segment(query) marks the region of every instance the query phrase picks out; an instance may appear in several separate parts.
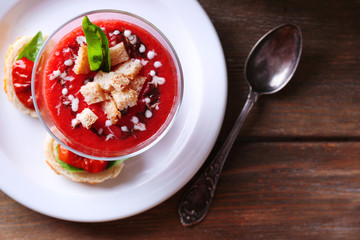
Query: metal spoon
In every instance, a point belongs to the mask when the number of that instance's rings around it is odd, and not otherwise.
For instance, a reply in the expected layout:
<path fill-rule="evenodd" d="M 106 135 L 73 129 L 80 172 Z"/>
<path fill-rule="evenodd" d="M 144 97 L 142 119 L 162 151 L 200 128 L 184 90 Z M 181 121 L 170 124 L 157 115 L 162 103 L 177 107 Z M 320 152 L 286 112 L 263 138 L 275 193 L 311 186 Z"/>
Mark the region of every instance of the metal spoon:
<path fill-rule="evenodd" d="M 234 142 L 240 130 L 244 123 L 246 117 L 260 95 L 265 94 L 271 94 L 280 90 L 286 85 L 293 75 L 297 67 L 301 55 L 302 47 L 302 35 L 299 27 L 291 24 L 284 24 L 270 31 L 261 38 L 255 45 L 251 51 L 246 61 L 245 68 L 245 77 L 250 87 L 250 91 L 246 102 L 234 126 L 217 155 L 211 162 L 209 166 L 196 179 L 185 193 L 180 203 L 178 211 L 180 216 L 181 222 L 184 226 L 191 226 L 201 221 L 205 216 L 210 206 L 219 177 L 225 161 Z"/>

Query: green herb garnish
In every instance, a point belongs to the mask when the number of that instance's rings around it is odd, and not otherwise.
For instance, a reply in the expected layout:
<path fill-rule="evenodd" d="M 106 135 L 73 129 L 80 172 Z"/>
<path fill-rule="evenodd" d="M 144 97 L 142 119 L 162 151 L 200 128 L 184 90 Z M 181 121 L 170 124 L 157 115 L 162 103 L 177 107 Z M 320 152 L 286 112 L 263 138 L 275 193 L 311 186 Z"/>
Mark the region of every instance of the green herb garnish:
<path fill-rule="evenodd" d="M 105 169 L 109 169 L 126 160 L 126 159 L 123 160 L 109 161 L 107 165 L 107 168 Z"/>
<path fill-rule="evenodd" d="M 105 72 L 110 72 L 111 68 L 111 64 L 108 40 L 106 34 L 102 31 L 100 27 L 90 22 L 89 17 L 85 16 L 82 22 L 83 29 L 86 39 L 88 52 L 88 56 L 90 68 L 93 71 L 101 70 Z"/>
<path fill-rule="evenodd" d="M 43 38 L 42 33 L 40 30 L 32 39 L 22 50 L 16 60 L 18 60 L 24 57 L 34 62 L 43 44 Z"/>

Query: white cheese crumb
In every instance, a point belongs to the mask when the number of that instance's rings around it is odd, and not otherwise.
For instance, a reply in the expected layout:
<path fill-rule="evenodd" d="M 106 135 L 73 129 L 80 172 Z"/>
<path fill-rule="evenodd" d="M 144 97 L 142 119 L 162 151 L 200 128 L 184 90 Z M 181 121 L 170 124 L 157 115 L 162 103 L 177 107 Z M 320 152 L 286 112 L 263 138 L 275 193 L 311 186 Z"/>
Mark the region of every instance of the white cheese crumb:
<path fill-rule="evenodd" d="M 60 78 L 64 78 L 63 79 L 68 75 L 66 74 L 68 73 L 64 72 L 60 74 Z"/>
<path fill-rule="evenodd" d="M 145 98 L 144 100 L 146 104 L 147 102 L 147 104 L 151 102 L 151 99 L 150 98 Z"/>
<path fill-rule="evenodd" d="M 112 33 L 115 35 L 119 35 L 120 33 L 120 31 L 118 30 L 116 30 Z"/>
<path fill-rule="evenodd" d="M 56 56 L 59 56 L 60 54 L 59 50 L 58 52 L 57 50 L 55 53 Z"/>
<path fill-rule="evenodd" d="M 159 85 L 163 85 L 166 81 L 165 78 L 161 77 L 159 77 L 155 75 L 156 76 L 153 76 L 152 80 L 151 84 L 152 82 L 155 86 Z"/>
<path fill-rule="evenodd" d="M 121 130 L 124 132 L 129 132 L 129 128 L 128 130 L 127 126 L 121 126 Z"/>
<path fill-rule="evenodd" d="M 131 31 L 129 30 L 125 30 L 124 33 L 125 38 L 126 37 L 130 37 L 131 33 Z"/>
<path fill-rule="evenodd" d="M 106 120 L 105 122 L 105 126 L 108 127 L 112 125 L 112 124 L 111 120 Z"/>
<path fill-rule="evenodd" d="M 135 130 L 144 131 L 146 130 L 146 127 L 144 123 L 137 123 L 139 124 L 135 124 L 134 127 Z"/>
<path fill-rule="evenodd" d="M 149 74 L 152 76 L 155 76 L 156 72 L 153 70 L 151 70 Z"/>
<path fill-rule="evenodd" d="M 131 120 L 131 122 L 133 122 L 135 124 L 139 123 L 139 119 L 135 116 L 133 116 Z"/>
<path fill-rule="evenodd" d="M 71 124 L 72 128 L 76 128 L 74 127 L 76 126 L 81 122 L 79 120 L 75 118 L 76 119 L 72 119 L 71 122 Z"/>
<path fill-rule="evenodd" d="M 154 51 L 150 51 L 147 53 L 147 57 L 150 59 L 153 59 L 155 57 L 156 53 Z"/>
<path fill-rule="evenodd" d="M 152 116 L 152 112 L 150 110 L 146 110 L 145 115 L 146 118 L 151 118 Z"/>
<path fill-rule="evenodd" d="M 112 45 L 116 45 L 117 42 L 115 40 L 111 42 Z"/>
<path fill-rule="evenodd" d="M 61 74 L 60 70 L 56 70 L 52 72 L 54 73 L 51 75 L 50 75 L 49 79 L 52 80 L 53 80 L 59 77 Z"/>
<path fill-rule="evenodd" d="M 114 135 L 110 133 L 110 134 L 107 135 L 105 141 L 107 141 L 112 138 L 114 137 Z"/>
<path fill-rule="evenodd" d="M 80 45 L 84 45 L 86 42 L 86 37 L 84 36 L 80 36 L 76 37 L 76 42 Z"/>
<path fill-rule="evenodd" d="M 73 61 L 70 59 L 69 59 L 65 61 L 64 64 L 64 65 L 68 66 L 72 66 L 73 65 Z"/>
<path fill-rule="evenodd" d="M 75 79 L 75 77 L 71 76 L 67 76 L 62 78 L 64 79 L 62 80 L 71 81 Z"/>
<path fill-rule="evenodd" d="M 144 53 L 146 50 L 146 48 L 142 43 L 139 48 L 139 52 L 142 53 Z"/>
<path fill-rule="evenodd" d="M 103 128 L 100 128 L 98 131 L 98 135 L 102 135 L 103 131 Z"/>
<path fill-rule="evenodd" d="M 67 47 L 62 50 L 64 54 L 65 53 L 67 53 L 71 50 L 69 49 L 71 48 Z"/>
<path fill-rule="evenodd" d="M 62 94 L 65 95 L 69 94 L 68 93 L 68 89 L 67 88 L 63 88 L 62 90 Z"/>
<path fill-rule="evenodd" d="M 57 114 L 59 117 L 60 113 L 61 102 L 56 106 L 55 107 L 57 110 Z"/>
<path fill-rule="evenodd" d="M 69 100 L 72 101 L 75 99 L 73 95 L 71 93 L 68 97 Z"/>
<path fill-rule="evenodd" d="M 72 111 L 77 112 L 78 111 L 79 103 L 79 99 L 78 98 L 74 98 L 76 99 L 72 100 L 72 106 L 71 104 Z"/>
<path fill-rule="evenodd" d="M 142 62 L 138 59 L 137 58 L 134 62 L 134 63 L 138 64 Z"/>
<path fill-rule="evenodd" d="M 156 103 L 154 104 L 150 107 L 156 109 L 154 110 L 159 110 L 159 105 L 158 107 L 159 103 Z"/>
<path fill-rule="evenodd" d="M 161 62 L 157 61 L 154 63 L 154 67 L 157 68 L 161 67 L 162 66 Z"/>
<path fill-rule="evenodd" d="M 147 60 L 141 59 L 141 63 L 143 66 L 147 65 L 148 61 Z"/>
<path fill-rule="evenodd" d="M 134 44 L 132 45 L 136 44 L 137 40 L 137 39 L 136 35 L 131 35 L 129 38 L 131 44 Z"/>

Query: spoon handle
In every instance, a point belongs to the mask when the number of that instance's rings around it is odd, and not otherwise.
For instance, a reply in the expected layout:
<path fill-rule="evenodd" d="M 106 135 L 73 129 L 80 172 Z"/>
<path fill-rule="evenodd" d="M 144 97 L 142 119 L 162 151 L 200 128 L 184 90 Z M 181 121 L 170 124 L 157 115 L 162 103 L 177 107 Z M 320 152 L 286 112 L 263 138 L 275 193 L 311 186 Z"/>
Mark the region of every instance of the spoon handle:
<path fill-rule="evenodd" d="M 186 191 L 181 200 L 179 206 L 178 211 L 182 225 L 187 226 L 193 225 L 201 221 L 207 213 L 210 206 L 219 177 L 225 161 L 235 140 L 237 137 L 240 130 L 243 125 L 248 114 L 258 98 L 259 94 L 250 90 L 247 100 L 229 135 L 226 139 L 223 145 L 215 157 L 210 163 L 208 167 L 196 178 Z"/>

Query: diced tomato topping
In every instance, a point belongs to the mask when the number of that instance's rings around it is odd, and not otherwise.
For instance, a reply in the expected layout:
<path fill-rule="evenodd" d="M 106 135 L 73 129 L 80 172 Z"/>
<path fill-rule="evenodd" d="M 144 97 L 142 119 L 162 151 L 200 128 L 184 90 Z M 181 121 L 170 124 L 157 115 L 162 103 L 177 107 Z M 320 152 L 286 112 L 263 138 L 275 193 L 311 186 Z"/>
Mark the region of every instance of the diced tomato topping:
<path fill-rule="evenodd" d="M 72 152 L 65 148 L 61 145 L 59 145 L 59 159 L 64 162 L 70 165 L 75 167 L 82 168 L 82 161 L 81 157 Z"/>
<path fill-rule="evenodd" d="M 31 77 L 34 64 L 32 61 L 24 57 L 15 62 L 12 67 L 12 72 L 13 84 L 15 92 L 16 95 L 21 102 L 25 106 L 30 109 L 34 109 L 33 100 L 31 92 Z"/>
<path fill-rule="evenodd" d="M 61 145 L 59 145 L 59 159 L 64 162 L 72 166 L 84 169 L 86 172 L 93 173 L 97 173 L 106 170 L 106 169 L 108 162 L 106 161 L 95 160 L 82 157 L 68 150 Z"/>
<path fill-rule="evenodd" d="M 102 171 L 106 170 L 107 165 L 107 161 L 103 161 L 90 159 L 84 158 L 83 163 L 83 169 L 88 172 L 93 173 L 101 172 Z"/>

